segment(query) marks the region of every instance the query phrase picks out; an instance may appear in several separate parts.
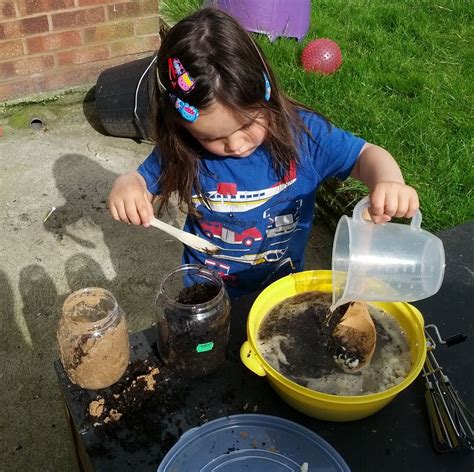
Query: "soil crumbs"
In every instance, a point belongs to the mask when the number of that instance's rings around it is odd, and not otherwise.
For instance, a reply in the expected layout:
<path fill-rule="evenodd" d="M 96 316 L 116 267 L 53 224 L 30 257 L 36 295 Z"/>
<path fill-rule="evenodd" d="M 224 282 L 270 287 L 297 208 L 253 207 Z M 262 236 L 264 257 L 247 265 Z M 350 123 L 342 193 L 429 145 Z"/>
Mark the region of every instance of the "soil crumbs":
<path fill-rule="evenodd" d="M 131 362 L 121 380 L 107 389 L 98 390 L 95 398 L 87 406 L 87 416 L 99 440 L 110 440 L 117 441 L 124 450 L 135 450 L 140 447 L 146 448 L 159 442 L 164 450 L 169 449 L 178 439 L 182 432 L 178 425 L 177 435 L 171 434 L 169 421 L 173 413 L 182 408 L 187 391 L 184 380 L 168 374 L 166 366 L 158 365 L 156 361 L 147 359 Z M 101 448 L 98 443 L 92 454 L 107 453 L 107 447 Z"/>

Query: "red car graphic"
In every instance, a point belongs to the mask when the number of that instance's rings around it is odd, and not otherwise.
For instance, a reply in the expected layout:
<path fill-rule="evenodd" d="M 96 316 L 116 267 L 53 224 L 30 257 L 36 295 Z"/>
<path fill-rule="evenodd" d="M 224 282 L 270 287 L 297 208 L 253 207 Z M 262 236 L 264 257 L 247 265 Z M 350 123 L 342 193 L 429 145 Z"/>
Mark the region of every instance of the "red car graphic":
<path fill-rule="evenodd" d="M 207 237 L 211 239 L 214 237 L 231 244 L 241 244 L 247 247 L 251 247 L 255 241 L 259 241 L 262 240 L 262 235 L 256 227 L 246 229 L 241 232 L 236 232 L 225 227 L 222 223 L 216 222 L 200 222 L 201 229 Z"/>

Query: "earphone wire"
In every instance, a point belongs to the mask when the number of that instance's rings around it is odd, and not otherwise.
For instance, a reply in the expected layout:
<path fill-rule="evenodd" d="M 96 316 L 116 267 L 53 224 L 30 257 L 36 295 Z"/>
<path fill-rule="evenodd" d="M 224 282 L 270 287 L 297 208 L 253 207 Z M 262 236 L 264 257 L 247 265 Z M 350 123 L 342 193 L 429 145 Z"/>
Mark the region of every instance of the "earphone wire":
<path fill-rule="evenodd" d="M 143 134 L 143 130 L 141 126 L 141 121 L 139 117 L 137 112 L 138 106 L 138 97 L 141 84 L 144 78 L 145 77 L 152 66 L 156 61 L 157 60 L 157 56 L 155 55 L 152 60 L 143 73 L 140 78 L 137 85 L 135 92 L 134 108 L 133 112 L 136 119 L 137 125 L 142 133 Z M 147 136 L 143 136 L 144 139 Z"/>
<path fill-rule="evenodd" d="M 159 74 L 159 70 L 157 66 L 156 68 L 156 76 L 158 87 L 161 93 L 163 93 L 167 91 L 166 87 L 164 85 L 161 80 Z"/>

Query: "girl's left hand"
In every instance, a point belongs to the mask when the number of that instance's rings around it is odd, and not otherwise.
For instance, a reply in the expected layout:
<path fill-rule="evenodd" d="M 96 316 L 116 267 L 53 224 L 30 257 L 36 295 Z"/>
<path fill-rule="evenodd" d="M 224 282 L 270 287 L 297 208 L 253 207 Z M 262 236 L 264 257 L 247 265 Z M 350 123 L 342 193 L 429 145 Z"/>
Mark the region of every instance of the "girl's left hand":
<path fill-rule="evenodd" d="M 370 194 L 370 200 L 371 206 L 369 209 L 369 213 L 372 219 L 375 223 L 384 223 L 390 221 L 392 217 L 404 217 L 409 218 L 413 217 L 416 211 L 419 207 L 419 201 L 417 193 L 415 189 L 403 183 L 388 181 L 384 181 L 376 184 Z"/>

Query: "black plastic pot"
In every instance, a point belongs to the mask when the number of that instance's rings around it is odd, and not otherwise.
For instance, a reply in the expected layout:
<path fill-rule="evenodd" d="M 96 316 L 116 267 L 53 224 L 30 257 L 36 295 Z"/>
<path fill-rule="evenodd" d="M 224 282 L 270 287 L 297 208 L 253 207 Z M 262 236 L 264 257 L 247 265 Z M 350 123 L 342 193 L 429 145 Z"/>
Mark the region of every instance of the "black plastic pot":
<path fill-rule="evenodd" d="M 146 140 L 151 139 L 152 111 L 150 105 L 156 89 L 155 66 L 154 68 L 155 56 L 145 58 L 106 69 L 101 73 L 96 83 L 95 92 L 96 107 L 99 118 L 104 129 L 110 136 L 125 137 Z"/>

